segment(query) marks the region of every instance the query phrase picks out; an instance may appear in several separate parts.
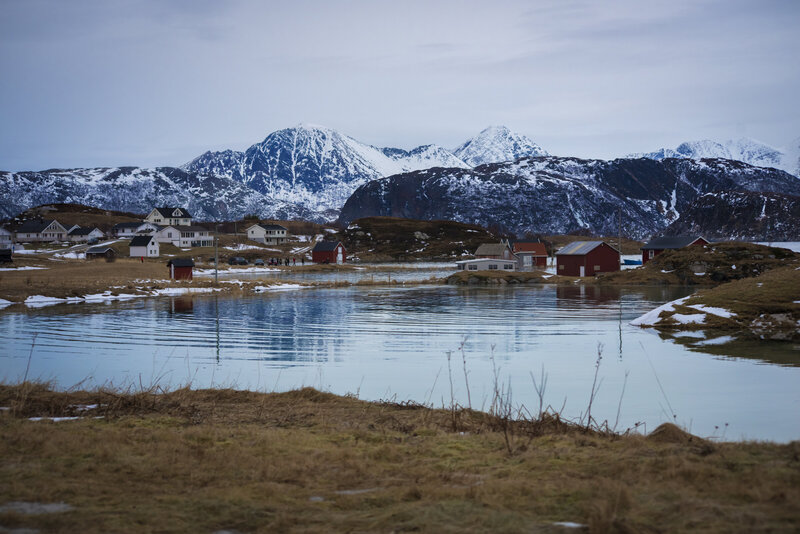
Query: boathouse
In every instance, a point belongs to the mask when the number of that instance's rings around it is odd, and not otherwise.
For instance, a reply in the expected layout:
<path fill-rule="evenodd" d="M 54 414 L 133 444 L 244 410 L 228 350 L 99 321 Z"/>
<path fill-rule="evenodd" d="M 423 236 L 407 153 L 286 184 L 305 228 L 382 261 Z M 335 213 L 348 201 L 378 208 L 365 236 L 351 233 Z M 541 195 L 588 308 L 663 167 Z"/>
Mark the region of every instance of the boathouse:
<path fill-rule="evenodd" d="M 620 271 L 620 254 L 617 249 L 602 241 L 576 241 L 565 246 L 556 253 L 557 269 L 557 274 L 565 276 L 592 276 L 598 273 Z"/>
<path fill-rule="evenodd" d="M 706 246 L 710 242 L 701 236 L 674 236 L 672 237 L 660 237 L 653 239 L 641 247 L 642 253 L 642 264 L 644 264 L 666 250 L 674 250 L 684 248 L 690 246 Z"/>
<path fill-rule="evenodd" d="M 170 278 L 174 280 L 193 280 L 193 272 L 194 262 L 192 258 L 172 258 L 167 263 L 170 273 Z"/>
<path fill-rule="evenodd" d="M 476 271 L 489 270 L 512 271 L 518 270 L 517 269 L 518 262 L 513 259 L 508 260 L 491 258 L 481 258 L 477 259 L 457 261 L 456 263 L 458 270 Z"/>
<path fill-rule="evenodd" d="M 343 244 L 338 241 L 321 241 L 316 244 L 312 250 L 312 261 L 316 263 L 333 264 L 331 263 L 342 264 L 346 262 L 346 250 Z"/>

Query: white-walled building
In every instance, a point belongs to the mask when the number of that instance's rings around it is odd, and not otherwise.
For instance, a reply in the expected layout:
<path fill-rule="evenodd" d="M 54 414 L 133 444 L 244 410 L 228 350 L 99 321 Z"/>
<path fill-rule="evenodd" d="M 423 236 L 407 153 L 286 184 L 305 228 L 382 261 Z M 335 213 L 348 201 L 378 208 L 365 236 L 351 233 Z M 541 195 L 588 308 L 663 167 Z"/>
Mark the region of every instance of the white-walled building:
<path fill-rule="evenodd" d="M 247 233 L 248 239 L 267 245 L 276 245 L 286 242 L 288 229 L 282 226 L 275 224 L 267 224 L 259 223 L 251 226 L 247 229 Z"/>
<path fill-rule="evenodd" d="M 456 264 L 459 270 L 477 271 L 486 270 L 490 270 L 513 271 L 517 270 L 518 261 L 514 259 L 478 258 L 480 259 L 476 259 L 457 261 Z"/>
<path fill-rule="evenodd" d="M 16 238 L 17 242 L 52 242 L 65 241 L 67 238 L 67 229 L 56 220 L 41 220 L 39 221 L 28 221 L 22 224 L 16 231 Z"/>
<path fill-rule="evenodd" d="M 188 211 L 183 208 L 168 207 L 154 208 L 143 221 L 163 226 L 172 226 L 176 225 L 181 226 L 190 226 L 192 223 L 192 218 Z"/>
<path fill-rule="evenodd" d="M 187 226 L 171 225 L 162 228 L 153 234 L 159 243 L 170 243 L 180 248 L 207 247 L 213 246 L 213 239 L 208 229 L 197 226 Z"/>
<path fill-rule="evenodd" d="M 68 240 L 72 242 L 87 242 L 103 238 L 105 235 L 102 231 L 97 228 L 88 228 L 74 227 L 67 233 Z"/>
<path fill-rule="evenodd" d="M 0 226 L 0 248 L 6 248 L 10 247 L 13 241 L 13 233 L 9 230 L 4 227 Z"/>
<path fill-rule="evenodd" d="M 137 236 L 133 237 L 129 244 L 130 253 L 130 257 L 146 257 L 150 258 L 159 256 L 160 252 L 160 245 L 154 236 L 143 235 L 145 236 Z"/>

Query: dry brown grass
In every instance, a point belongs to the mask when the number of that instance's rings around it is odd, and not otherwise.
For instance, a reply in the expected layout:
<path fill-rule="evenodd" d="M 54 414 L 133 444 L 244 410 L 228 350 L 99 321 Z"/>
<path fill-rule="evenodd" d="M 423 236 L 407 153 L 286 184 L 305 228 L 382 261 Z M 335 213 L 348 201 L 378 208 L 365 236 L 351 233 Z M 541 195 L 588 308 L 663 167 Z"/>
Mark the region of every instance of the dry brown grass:
<path fill-rule="evenodd" d="M 800 444 L 738 443 L 710 444 L 669 426 L 649 438 L 601 435 L 550 419 L 536 428 L 515 424 L 514 451 L 509 456 L 496 418 L 476 412 L 458 410 L 455 422 L 450 411 L 389 403 L 370 403 L 306 389 L 276 395 L 226 390 L 121 393 L 114 391 L 56 393 L 41 385 L 0 386 L 0 405 L 12 408 L 0 416 L 0 501 L 67 502 L 74 511 L 36 516 L 0 513 L 0 526 L 8 528 L 35 528 L 50 532 L 211 532 L 224 529 L 246 532 L 377 532 L 390 531 L 463 532 L 505 532 L 558 531 L 553 521 L 573 521 L 588 525 L 591 532 L 796 531 L 800 525 Z M 77 404 L 101 404 L 80 420 L 57 423 L 27 421 L 29 416 L 74 414 Z"/>

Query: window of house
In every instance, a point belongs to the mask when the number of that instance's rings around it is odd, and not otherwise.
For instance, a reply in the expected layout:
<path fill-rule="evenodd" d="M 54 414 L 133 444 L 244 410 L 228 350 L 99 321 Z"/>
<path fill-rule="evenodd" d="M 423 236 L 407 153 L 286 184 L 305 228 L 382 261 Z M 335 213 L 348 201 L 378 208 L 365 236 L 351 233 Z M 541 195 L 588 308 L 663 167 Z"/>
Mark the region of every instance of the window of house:
<path fill-rule="evenodd" d="M 649 259 L 653 259 L 654 257 L 654 249 L 653 251 L 652 249 L 648 251 Z"/>
<path fill-rule="evenodd" d="M 469 266 L 469 270 L 477 270 L 477 265 L 473 264 L 470 264 Z"/>
<path fill-rule="evenodd" d="M 497 264 L 489 264 L 488 267 L 489 270 L 496 270 L 498 268 Z"/>
<path fill-rule="evenodd" d="M 560 265 L 558 266 L 559 270 L 564 270 L 564 265 Z"/>
<path fill-rule="evenodd" d="M 601 267 L 599 266 L 601 265 L 595 265 L 594 268 L 595 271 L 599 271 Z"/>
<path fill-rule="evenodd" d="M 512 270 L 513 268 L 513 264 L 504 264 L 504 269 L 508 270 Z"/>

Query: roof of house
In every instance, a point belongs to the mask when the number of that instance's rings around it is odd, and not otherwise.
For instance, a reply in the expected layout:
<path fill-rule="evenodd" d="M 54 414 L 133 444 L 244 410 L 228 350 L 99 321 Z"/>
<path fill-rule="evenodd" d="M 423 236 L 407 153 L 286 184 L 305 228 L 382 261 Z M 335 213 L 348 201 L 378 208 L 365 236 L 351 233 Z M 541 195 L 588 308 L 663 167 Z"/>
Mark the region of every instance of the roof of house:
<path fill-rule="evenodd" d="M 86 250 L 86 254 L 104 254 L 108 251 L 110 250 L 114 253 L 114 249 L 108 246 L 93 246 L 95 247 L 91 247 Z"/>
<path fill-rule="evenodd" d="M 145 224 L 141 222 L 121 222 L 123 223 L 118 223 L 113 226 L 111 230 L 117 230 L 125 228 L 137 228 L 143 224 Z"/>
<path fill-rule="evenodd" d="M 590 252 L 596 248 L 605 244 L 617 252 L 617 249 L 610 245 L 601 241 L 576 241 L 567 245 L 558 251 L 555 255 L 584 255 Z"/>
<path fill-rule="evenodd" d="M 532 252 L 536 255 L 547 256 L 546 248 L 544 243 L 538 242 L 528 242 L 518 241 L 513 243 L 513 250 L 515 253 L 522 252 Z"/>
<path fill-rule="evenodd" d="M 665 249 L 679 249 L 687 246 L 699 239 L 706 240 L 699 236 L 676 236 L 668 237 L 660 237 L 653 239 L 640 248 L 643 250 L 654 249 L 660 250 Z"/>
<path fill-rule="evenodd" d="M 188 211 L 182 208 L 170 207 L 157 207 L 153 208 L 163 217 L 168 218 L 192 218 Z M 181 213 L 178 215 L 172 215 L 177 209 Z"/>
<path fill-rule="evenodd" d="M 334 251 L 341 242 L 339 241 L 319 241 L 315 246 L 311 252 L 325 252 Z M 342 245 L 343 250 L 345 245 Z"/>
<path fill-rule="evenodd" d="M 136 247 L 147 246 L 154 237 L 149 235 L 137 235 L 132 238 L 129 244 L 130 247 Z"/>
<path fill-rule="evenodd" d="M 288 229 L 280 225 L 276 224 L 270 224 L 258 223 L 252 226 L 258 226 L 266 230 L 281 230 L 288 231 Z"/>
<path fill-rule="evenodd" d="M 46 229 L 46 228 L 55 221 L 51 219 L 46 219 L 39 221 L 37 220 L 27 221 L 17 228 L 17 233 L 39 233 Z"/>
<path fill-rule="evenodd" d="M 454 262 L 457 264 L 466 264 L 486 262 L 497 262 L 516 263 L 516 259 L 506 259 L 484 258 L 476 258 L 478 259 L 461 260 Z"/>
<path fill-rule="evenodd" d="M 510 249 L 506 243 L 484 243 L 479 246 L 474 255 L 501 256 L 504 254 L 504 251 Z"/>
<path fill-rule="evenodd" d="M 170 259 L 167 263 L 168 266 L 181 267 L 194 267 L 194 262 L 192 258 L 178 258 L 174 258 Z"/>
<path fill-rule="evenodd" d="M 206 232 L 210 231 L 207 228 L 199 226 L 191 225 L 170 225 L 158 228 L 159 231 L 165 228 L 173 228 L 183 232 L 196 232 L 201 231 Z"/>
<path fill-rule="evenodd" d="M 93 227 L 89 228 L 76 227 L 78 228 L 74 228 L 68 232 L 68 235 L 73 236 L 84 235 L 88 235 L 95 230 L 97 229 Z"/>
<path fill-rule="evenodd" d="M 12 232 L 4 226 L 0 226 L 0 233 L 9 234 Z"/>

